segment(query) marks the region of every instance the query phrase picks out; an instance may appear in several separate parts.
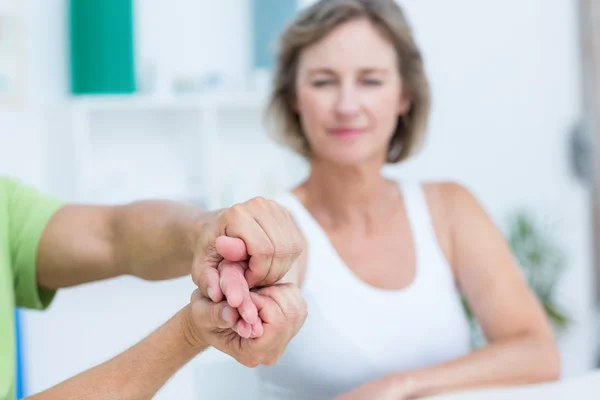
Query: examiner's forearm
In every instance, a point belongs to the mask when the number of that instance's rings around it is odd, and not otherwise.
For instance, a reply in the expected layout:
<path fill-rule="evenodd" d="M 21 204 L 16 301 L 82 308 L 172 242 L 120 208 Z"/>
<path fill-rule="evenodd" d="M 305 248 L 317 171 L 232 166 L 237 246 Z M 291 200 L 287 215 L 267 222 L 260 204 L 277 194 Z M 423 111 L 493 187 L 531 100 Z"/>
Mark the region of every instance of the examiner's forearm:
<path fill-rule="evenodd" d="M 189 337 L 189 330 L 188 305 L 162 326 L 143 340 L 128 350 L 108 361 L 43 392 L 28 398 L 29 400 L 80 399 L 119 400 L 150 399 L 167 381 L 175 373 L 195 356 L 207 348 L 203 345 L 197 345 L 197 340 Z"/>
<path fill-rule="evenodd" d="M 193 252 L 203 220 L 209 214 L 196 207 L 177 202 L 161 201 L 141 201 L 117 207 L 114 213 L 114 222 L 113 226 L 114 238 L 115 260 L 119 271 L 149 280 L 159 280 L 179 277 L 190 273 L 193 257 Z"/>
<path fill-rule="evenodd" d="M 44 232 L 38 248 L 37 263 L 37 278 L 39 286 L 49 289 L 57 289 L 110 278 L 122 275 L 132 275 L 148 280 L 158 280 L 174 278 L 191 273 L 194 247 L 205 220 L 213 214 L 194 206 L 179 202 L 157 201 L 140 201 L 118 206 L 67 205 L 57 212 L 50 221 Z"/>
<path fill-rule="evenodd" d="M 509 342 L 494 344 L 478 350 L 468 355 L 451 362 L 399 375 L 399 380 L 409 381 L 413 398 L 418 398 L 466 390 L 494 387 L 521 385 L 559 379 L 560 363 L 559 356 L 554 345 L 551 340 L 532 336 L 526 336 Z"/>

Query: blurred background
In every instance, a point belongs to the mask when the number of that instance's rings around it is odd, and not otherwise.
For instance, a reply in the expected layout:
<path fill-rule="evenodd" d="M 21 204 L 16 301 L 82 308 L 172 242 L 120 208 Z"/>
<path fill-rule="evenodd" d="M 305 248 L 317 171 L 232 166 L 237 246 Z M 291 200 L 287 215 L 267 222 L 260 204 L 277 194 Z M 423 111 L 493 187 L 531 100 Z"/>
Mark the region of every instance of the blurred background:
<path fill-rule="evenodd" d="M 47 193 L 72 201 L 107 204 L 145 198 L 166 198 L 190 201 L 211 209 L 226 206 L 258 195 L 272 197 L 300 182 L 307 170 L 302 160 L 269 140 L 262 123 L 270 83 L 275 39 L 285 23 L 312 0 L 0 0 L 0 173 L 15 176 Z M 600 330 L 596 284 L 595 234 L 594 112 L 600 66 L 600 8 L 596 0 L 399 0 L 413 25 L 416 37 L 423 51 L 434 100 L 428 139 L 421 153 L 407 163 L 389 168 L 386 172 L 401 179 L 456 180 L 472 190 L 504 232 L 531 283 L 544 304 L 559 337 L 565 376 L 575 376 L 598 367 Z M 188 278 L 152 284 L 125 277 L 61 291 L 47 312 L 18 312 L 20 347 L 20 395 L 41 391 L 125 350 L 168 319 L 187 302 L 194 286 Z M 253 372 L 212 351 L 187 364 L 160 392 L 157 399 L 240 398 L 234 386 L 254 385 Z M 236 385 L 227 385 L 233 375 Z"/>

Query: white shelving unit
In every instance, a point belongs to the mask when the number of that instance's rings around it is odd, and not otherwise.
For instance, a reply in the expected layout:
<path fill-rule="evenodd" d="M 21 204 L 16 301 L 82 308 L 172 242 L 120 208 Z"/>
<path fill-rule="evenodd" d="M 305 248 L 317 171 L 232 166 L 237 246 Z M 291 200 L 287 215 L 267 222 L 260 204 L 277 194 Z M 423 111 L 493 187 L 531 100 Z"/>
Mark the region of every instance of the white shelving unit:
<path fill-rule="evenodd" d="M 262 125 L 267 97 L 257 93 L 219 93 L 214 94 L 161 98 L 138 96 L 101 96 L 79 97 L 56 110 L 49 111 L 48 150 L 49 178 L 60 195 L 77 201 L 89 203 L 108 203 L 155 197 L 178 199 L 195 202 L 211 209 L 222 207 L 259 195 L 271 197 L 290 184 L 297 169 L 288 163 L 289 154 L 269 139 Z"/>
<path fill-rule="evenodd" d="M 0 106 L 9 105 L 14 105 L 22 102 L 25 96 L 25 88 L 27 65 L 26 45 L 27 27 L 27 23 L 24 4 L 17 0 L 0 0 Z"/>

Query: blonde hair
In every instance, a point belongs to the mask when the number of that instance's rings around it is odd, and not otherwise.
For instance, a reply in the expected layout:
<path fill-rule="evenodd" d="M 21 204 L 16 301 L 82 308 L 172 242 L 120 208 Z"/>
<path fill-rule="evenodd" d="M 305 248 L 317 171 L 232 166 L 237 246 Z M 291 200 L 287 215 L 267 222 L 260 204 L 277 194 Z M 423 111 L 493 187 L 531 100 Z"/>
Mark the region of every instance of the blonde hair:
<path fill-rule="evenodd" d="M 393 44 L 398 56 L 398 67 L 403 83 L 404 90 L 411 103 L 409 110 L 403 115 L 399 116 L 396 130 L 390 142 L 387 158 L 387 162 L 396 163 L 406 159 L 415 151 L 424 137 L 430 109 L 430 92 L 421 54 L 413 38 L 412 30 L 399 5 L 393 0 L 321 0 L 301 11 L 281 35 L 272 92 L 266 117 L 270 123 L 270 131 L 276 140 L 285 144 L 306 158 L 310 158 L 310 149 L 294 106 L 296 101 L 296 91 L 295 84 L 300 54 L 305 48 L 319 41 L 335 28 L 347 22 L 359 19 L 367 19 Z"/>

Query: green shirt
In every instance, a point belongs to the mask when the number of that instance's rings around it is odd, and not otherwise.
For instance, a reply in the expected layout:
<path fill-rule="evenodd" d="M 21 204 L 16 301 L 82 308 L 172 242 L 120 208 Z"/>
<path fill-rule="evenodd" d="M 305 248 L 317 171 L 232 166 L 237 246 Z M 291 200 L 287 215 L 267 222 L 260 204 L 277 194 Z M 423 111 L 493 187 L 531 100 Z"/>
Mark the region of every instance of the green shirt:
<path fill-rule="evenodd" d="M 15 396 L 15 335 L 14 316 L 15 306 L 33 309 L 44 309 L 49 305 L 55 292 L 38 288 L 36 282 L 36 260 L 38 243 L 44 230 L 53 214 L 57 211 L 61 204 L 58 200 L 44 195 L 33 189 L 11 178 L 0 176 L 0 400 L 13 400 Z"/>

